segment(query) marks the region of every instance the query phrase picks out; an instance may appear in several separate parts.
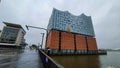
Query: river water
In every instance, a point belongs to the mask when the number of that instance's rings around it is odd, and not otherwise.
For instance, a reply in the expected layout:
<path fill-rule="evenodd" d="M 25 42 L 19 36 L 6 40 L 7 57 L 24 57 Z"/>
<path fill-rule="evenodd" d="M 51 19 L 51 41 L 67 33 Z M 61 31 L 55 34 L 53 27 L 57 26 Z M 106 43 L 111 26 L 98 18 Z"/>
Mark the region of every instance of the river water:
<path fill-rule="evenodd" d="M 86 55 L 82 56 L 84 55 L 80 56 L 52 56 L 52 57 L 55 61 L 59 63 L 66 68 L 120 68 L 120 51 L 113 51 L 115 52 L 111 51 L 109 51 L 108 50 L 107 55 L 87 55 L 89 56 Z"/>

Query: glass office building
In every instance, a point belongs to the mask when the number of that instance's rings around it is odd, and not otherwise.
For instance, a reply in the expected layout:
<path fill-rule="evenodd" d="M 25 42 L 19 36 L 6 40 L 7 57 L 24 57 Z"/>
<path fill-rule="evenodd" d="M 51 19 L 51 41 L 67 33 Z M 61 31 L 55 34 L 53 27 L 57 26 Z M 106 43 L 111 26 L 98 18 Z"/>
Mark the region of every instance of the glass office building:
<path fill-rule="evenodd" d="M 73 32 L 71 33 L 76 33 L 87 36 L 91 36 L 94 37 L 95 36 L 93 26 L 92 21 L 90 16 L 86 16 L 85 14 L 82 14 L 78 16 L 73 15 L 67 11 L 61 11 L 54 8 L 52 12 L 52 14 L 50 18 L 48 26 L 48 30 L 54 29 L 64 31 Z"/>
<path fill-rule="evenodd" d="M 5 25 L 1 33 L 0 42 L 1 43 L 15 44 L 18 45 L 25 44 L 25 41 L 24 36 L 26 33 L 24 29 L 23 29 L 21 25 L 17 24 L 10 23 L 6 22 L 3 22 L 6 26 Z"/>
<path fill-rule="evenodd" d="M 1 37 L 1 43 L 15 43 L 18 33 L 19 29 L 11 27 L 4 27 Z"/>

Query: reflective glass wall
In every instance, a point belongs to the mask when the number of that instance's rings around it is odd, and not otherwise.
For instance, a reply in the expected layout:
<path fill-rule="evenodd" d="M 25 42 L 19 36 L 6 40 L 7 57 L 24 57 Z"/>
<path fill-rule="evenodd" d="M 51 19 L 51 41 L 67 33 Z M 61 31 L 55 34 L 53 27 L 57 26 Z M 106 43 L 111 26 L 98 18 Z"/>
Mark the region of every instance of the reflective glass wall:
<path fill-rule="evenodd" d="M 94 37 L 95 36 L 93 26 L 92 21 L 90 16 L 85 16 L 87 15 L 82 14 L 78 16 L 73 15 L 67 11 L 62 11 L 55 9 L 53 9 L 52 15 L 51 15 L 48 26 L 48 30 L 54 29 L 59 30 L 70 32 L 76 33 L 80 34 Z"/>
<path fill-rule="evenodd" d="M 16 40 L 19 30 L 19 29 L 12 27 L 7 27 L 9 26 L 5 27 L 4 27 L 0 40 L 1 43 L 10 43 L 14 44 Z"/>

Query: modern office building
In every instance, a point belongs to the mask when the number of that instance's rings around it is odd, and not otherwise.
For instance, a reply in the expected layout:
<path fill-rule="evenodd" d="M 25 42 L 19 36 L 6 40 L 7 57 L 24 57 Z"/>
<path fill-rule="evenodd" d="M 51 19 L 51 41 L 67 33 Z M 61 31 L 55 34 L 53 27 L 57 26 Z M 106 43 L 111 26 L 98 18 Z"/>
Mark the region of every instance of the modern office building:
<path fill-rule="evenodd" d="M 65 53 L 66 52 L 74 52 L 87 53 L 89 52 L 96 53 L 98 49 L 97 46 L 95 35 L 92 22 L 91 17 L 92 16 L 87 16 L 84 14 L 82 14 L 78 16 L 76 16 L 72 14 L 67 11 L 61 11 L 54 8 L 52 12 L 52 14 L 49 20 L 48 29 L 47 27 L 48 32 L 47 41 L 46 48 L 51 50 L 54 53 L 61 52 Z"/>
<path fill-rule="evenodd" d="M 7 26 L 4 26 L 3 30 L 2 30 L 0 39 L 0 43 L 4 43 L 9 44 L 16 45 L 20 46 L 18 45 L 25 45 L 26 44 L 25 41 L 24 36 L 26 33 L 24 29 L 23 29 L 21 25 L 17 24 L 10 23 L 6 22 L 2 22 Z"/>

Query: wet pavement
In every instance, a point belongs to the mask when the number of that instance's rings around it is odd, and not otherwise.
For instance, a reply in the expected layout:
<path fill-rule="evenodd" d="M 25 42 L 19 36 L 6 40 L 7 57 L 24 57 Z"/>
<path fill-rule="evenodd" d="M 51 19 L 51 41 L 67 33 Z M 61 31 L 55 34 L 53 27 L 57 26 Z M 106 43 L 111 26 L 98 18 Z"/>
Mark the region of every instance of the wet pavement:
<path fill-rule="evenodd" d="M 4 52 L 0 53 L 0 68 L 43 68 L 43 66 L 40 58 L 39 57 L 38 51 L 34 50 L 33 50 L 25 49 L 27 50 L 23 50 L 25 51 L 21 53 L 20 51 L 14 51 Z"/>

